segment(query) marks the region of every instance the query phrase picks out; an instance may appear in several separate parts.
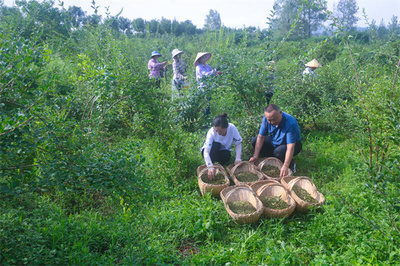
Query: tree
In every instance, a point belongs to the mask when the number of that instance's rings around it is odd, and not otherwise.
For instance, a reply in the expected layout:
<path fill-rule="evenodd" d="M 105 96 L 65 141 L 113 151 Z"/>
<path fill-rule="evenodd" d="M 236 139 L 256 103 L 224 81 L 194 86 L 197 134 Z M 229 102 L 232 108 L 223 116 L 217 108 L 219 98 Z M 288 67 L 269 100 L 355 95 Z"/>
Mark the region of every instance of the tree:
<path fill-rule="evenodd" d="M 204 27 L 207 29 L 212 30 L 219 30 L 221 26 L 221 20 L 220 15 L 218 12 L 218 11 L 210 9 L 209 13 L 210 14 L 206 15 L 205 23 Z"/>
<path fill-rule="evenodd" d="M 72 25 L 76 28 L 78 28 L 82 26 L 86 23 L 86 12 L 83 11 L 81 7 L 74 6 L 70 6 L 72 7 L 69 7 L 67 13 L 69 14 Z"/>
<path fill-rule="evenodd" d="M 144 19 L 140 18 L 138 18 L 133 20 L 133 26 L 135 31 L 138 32 L 144 33 L 145 29 L 145 23 Z"/>
<path fill-rule="evenodd" d="M 359 19 L 356 15 L 358 11 L 359 8 L 356 2 L 356 0 L 340 0 L 336 7 L 337 15 L 337 16 L 339 20 L 342 24 L 345 30 L 349 31 L 354 30 L 356 24 Z"/>
<path fill-rule="evenodd" d="M 160 33 L 162 34 L 166 33 L 170 34 L 171 32 L 171 20 L 165 19 L 167 18 L 162 17 L 162 18 L 160 22 Z"/>
<path fill-rule="evenodd" d="M 313 32 L 318 30 L 321 25 L 323 21 L 325 21 L 327 16 L 326 15 L 313 1 L 308 2 L 303 6 L 302 19 L 304 30 L 305 35 L 309 37 L 310 39 L 312 32 Z"/>
<path fill-rule="evenodd" d="M 292 25 L 297 21 L 289 39 L 297 39 L 304 36 L 311 37 L 313 31 L 316 31 L 325 19 L 326 16 L 318 5 L 312 0 L 275 0 L 271 19 L 270 17 L 268 23 L 275 34 L 276 37 L 281 38 L 287 35 L 292 29 Z"/>
<path fill-rule="evenodd" d="M 400 33 L 400 25 L 398 19 L 398 17 L 393 15 L 391 21 L 388 25 L 389 36 L 392 37 L 400 37 L 398 36 Z"/>
<path fill-rule="evenodd" d="M 158 31 L 159 26 L 159 22 L 157 20 L 153 19 L 149 22 L 146 23 L 150 26 L 149 27 L 150 33 L 157 33 Z"/>
<path fill-rule="evenodd" d="M 388 29 L 386 27 L 384 20 L 382 19 L 379 26 L 377 30 L 377 37 L 381 39 L 385 38 L 386 37 L 388 33 Z"/>
<path fill-rule="evenodd" d="M 132 23 L 128 18 L 122 17 L 118 17 L 118 21 L 119 29 L 127 35 L 131 35 L 133 27 L 132 28 Z"/>
<path fill-rule="evenodd" d="M 194 35 L 196 31 L 196 26 L 189 20 L 187 20 L 182 23 L 185 29 L 185 33 L 188 35 Z"/>

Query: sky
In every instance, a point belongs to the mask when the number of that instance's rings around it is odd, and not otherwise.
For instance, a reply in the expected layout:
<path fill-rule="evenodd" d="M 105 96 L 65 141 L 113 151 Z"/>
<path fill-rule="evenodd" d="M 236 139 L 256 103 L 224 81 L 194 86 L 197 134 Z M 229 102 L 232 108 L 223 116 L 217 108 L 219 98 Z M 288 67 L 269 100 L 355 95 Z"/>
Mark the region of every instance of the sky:
<path fill-rule="evenodd" d="M 181 21 L 189 20 L 199 28 L 203 27 L 206 16 L 211 9 L 218 11 L 223 25 L 232 28 L 240 28 L 254 26 L 263 29 L 267 27 L 267 18 L 270 14 L 273 7 L 274 0 L 96 0 L 96 6 L 99 6 L 98 11 L 104 18 L 107 6 L 112 16 L 116 15 L 122 10 L 121 16 L 129 19 L 140 18 L 147 20 L 155 19 L 159 20 L 163 17 L 167 19 Z M 367 25 L 362 14 L 362 9 L 365 8 L 366 13 L 370 21 L 375 20 L 378 26 L 383 18 L 386 25 L 390 22 L 393 15 L 397 16 L 400 21 L 400 0 L 356 0 L 359 7 L 359 11 L 357 15 L 360 19 L 358 26 L 363 27 Z M 91 7 L 92 0 L 63 0 L 65 8 L 76 5 L 82 8 L 89 15 L 94 13 Z M 328 7 L 332 12 L 334 7 L 340 0 L 328 0 Z M 15 0 L 3 0 L 5 5 L 10 6 L 14 4 Z M 55 0 L 56 6 L 60 0 Z"/>

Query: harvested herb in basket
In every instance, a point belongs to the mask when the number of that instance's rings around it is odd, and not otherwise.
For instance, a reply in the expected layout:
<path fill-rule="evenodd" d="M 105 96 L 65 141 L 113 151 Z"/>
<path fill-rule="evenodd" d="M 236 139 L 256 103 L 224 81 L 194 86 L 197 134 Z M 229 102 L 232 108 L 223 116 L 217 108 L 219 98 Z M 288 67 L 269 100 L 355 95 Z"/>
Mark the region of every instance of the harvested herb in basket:
<path fill-rule="evenodd" d="M 217 172 L 214 178 L 214 179 L 211 180 L 209 179 L 207 174 L 205 174 L 201 176 L 201 180 L 205 183 L 215 185 L 222 185 L 226 183 L 226 181 L 223 174 L 218 172 Z"/>
<path fill-rule="evenodd" d="M 270 177 L 277 178 L 281 177 L 280 176 L 280 169 L 278 167 L 270 165 L 265 165 L 267 166 L 263 166 L 262 171 L 265 174 Z"/>
<path fill-rule="evenodd" d="M 296 185 L 294 185 L 293 188 L 293 190 L 299 198 L 307 202 L 314 204 L 319 202 L 311 196 L 306 190 Z"/>
<path fill-rule="evenodd" d="M 257 175 L 251 172 L 242 172 L 238 173 L 235 173 L 235 176 L 238 181 L 243 182 L 253 182 L 258 180 L 259 179 Z"/>
<path fill-rule="evenodd" d="M 277 209 L 282 210 L 287 208 L 291 206 L 288 203 L 281 199 L 281 196 L 266 196 L 259 199 L 261 200 L 261 201 L 265 207 L 273 209 Z"/>
<path fill-rule="evenodd" d="M 246 201 L 233 201 L 229 203 L 228 204 L 231 211 L 237 214 L 243 215 L 250 214 L 256 211 L 256 209 L 250 202 Z"/>

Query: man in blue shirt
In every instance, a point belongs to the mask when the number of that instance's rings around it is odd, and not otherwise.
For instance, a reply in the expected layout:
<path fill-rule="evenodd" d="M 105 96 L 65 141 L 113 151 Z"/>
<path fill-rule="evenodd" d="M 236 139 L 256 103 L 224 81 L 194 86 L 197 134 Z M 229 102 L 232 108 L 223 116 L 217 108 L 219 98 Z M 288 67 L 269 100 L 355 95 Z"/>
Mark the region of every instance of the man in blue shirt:
<path fill-rule="evenodd" d="M 295 118 L 287 113 L 282 112 L 278 106 L 274 104 L 271 104 L 264 108 L 264 115 L 258 136 L 253 138 L 251 142 L 255 149 L 253 157 L 250 158 L 249 162 L 253 163 L 260 157 L 275 157 L 281 160 L 283 163 L 279 177 L 283 177 L 288 175 L 288 170 L 290 166 L 294 169 L 294 162 L 292 162 L 293 156 L 297 155 L 302 150 L 302 145 L 299 127 Z"/>

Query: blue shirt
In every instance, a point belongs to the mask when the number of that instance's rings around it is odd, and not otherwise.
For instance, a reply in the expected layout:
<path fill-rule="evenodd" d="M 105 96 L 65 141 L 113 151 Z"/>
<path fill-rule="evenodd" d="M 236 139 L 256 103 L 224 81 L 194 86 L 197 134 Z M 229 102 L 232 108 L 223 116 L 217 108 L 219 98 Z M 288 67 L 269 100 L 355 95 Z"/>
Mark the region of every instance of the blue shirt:
<path fill-rule="evenodd" d="M 282 111 L 282 119 L 278 127 L 271 125 L 264 116 L 262 122 L 259 133 L 260 135 L 264 136 L 271 135 L 271 142 L 273 147 L 276 147 L 280 145 L 285 145 L 295 143 L 301 139 L 299 127 L 296 119 L 292 116 Z"/>

